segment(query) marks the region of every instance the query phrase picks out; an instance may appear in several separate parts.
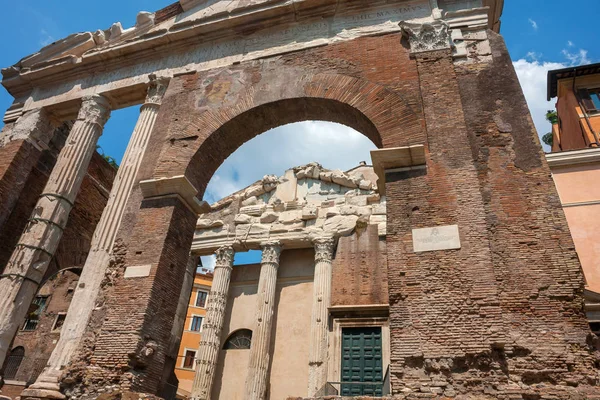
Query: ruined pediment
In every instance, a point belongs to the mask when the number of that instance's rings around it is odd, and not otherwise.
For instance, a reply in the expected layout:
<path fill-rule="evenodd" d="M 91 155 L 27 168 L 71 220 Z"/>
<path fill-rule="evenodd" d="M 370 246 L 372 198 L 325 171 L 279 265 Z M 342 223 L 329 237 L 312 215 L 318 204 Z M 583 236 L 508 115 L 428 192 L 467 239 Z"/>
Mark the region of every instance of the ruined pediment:
<path fill-rule="evenodd" d="M 271 175 L 266 176 L 260 181 L 225 198 L 211 206 L 211 212 L 201 215 L 198 221 L 193 248 L 197 250 L 212 250 L 226 244 L 236 243 L 242 246 L 251 248 L 266 240 L 278 240 L 290 247 L 302 247 L 310 242 L 312 238 L 322 236 L 344 236 L 353 233 L 357 228 L 376 225 L 380 236 L 386 235 L 386 216 L 385 199 L 378 194 L 375 182 L 377 178 L 372 167 L 364 165 L 359 166 L 349 171 L 329 170 L 316 163 L 312 163 L 288 170 L 282 177 Z"/>

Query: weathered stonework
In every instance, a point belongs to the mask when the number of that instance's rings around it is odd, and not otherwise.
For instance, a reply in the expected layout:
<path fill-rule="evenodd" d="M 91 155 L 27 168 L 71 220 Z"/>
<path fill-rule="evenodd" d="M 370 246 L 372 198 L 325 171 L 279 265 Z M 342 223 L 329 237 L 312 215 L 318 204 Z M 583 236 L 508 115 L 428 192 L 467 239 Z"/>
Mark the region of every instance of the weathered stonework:
<path fill-rule="evenodd" d="M 343 290 L 332 292 L 333 325 L 341 330 L 340 315 L 370 312 L 369 320 L 388 331 L 391 391 L 395 398 L 598 399 L 598 342 L 587 326 L 583 309 L 583 278 L 569 232 L 505 45 L 496 32 L 502 2 L 486 1 L 490 9 L 473 8 L 460 1 L 413 1 L 365 2 L 314 0 L 287 2 L 261 1 L 183 1 L 151 15 L 141 13 L 135 27 L 126 30 L 118 23 L 103 31 L 73 35 L 3 71 L 4 84 L 18 100 L 6 116 L 10 125 L 22 114 L 48 106 L 57 120 L 73 119 L 75 101 L 88 94 L 105 93 L 115 107 L 144 101 L 150 73 L 173 73 L 144 154 L 123 208 L 119 227 L 114 233 L 111 263 L 96 279 L 100 282 L 97 304 L 87 322 L 81 344 L 58 378 L 62 392 L 76 399 L 156 396 L 163 389 L 169 366 L 178 303 L 191 251 L 206 255 L 225 245 L 237 250 L 259 247 L 275 240 L 288 248 L 313 248 L 313 240 L 326 234 L 340 241 L 341 258 L 349 260 L 349 270 L 362 270 L 356 254 L 370 254 L 347 246 L 377 246 L 381 258 L 366 270 L 387 276 L 377 288 L 340 274 L 352 288 L 378 290 L 387 287 L 387 293 L 368 293 L 349 306 Z M 218 166 L 242 144 L 272 127 L 305 120 L 326 120 L 354 127 L 383 150 L 422 149 L 420 163 L 380 169 L 378 178 L 327 170 L 314 164 L 287 171 L 283 178 L 268 176 L 251 187 L 210 207 L 198 201 Z M 256 333 L 248 389 L 249 398 L 265 399 L 273 288 L 278 272 L 272 244 L 265 256 Z M 415 253 L 412 230 L 455 225 L 459 228 L 460 247 Z M 326 293 L 327 264 L 320 267 L 319 293 Z M 144 273 L 125 279 L 126 268 L 145 266 Z"/>

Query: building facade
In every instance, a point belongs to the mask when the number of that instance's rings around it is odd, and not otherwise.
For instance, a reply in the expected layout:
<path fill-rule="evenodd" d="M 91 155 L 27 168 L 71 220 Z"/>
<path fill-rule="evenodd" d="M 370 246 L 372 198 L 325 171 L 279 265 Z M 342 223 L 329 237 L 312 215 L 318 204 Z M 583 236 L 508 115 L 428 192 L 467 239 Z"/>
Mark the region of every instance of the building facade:
<path fill-rule="evenodd" d="M 2 395 L 16 397 L 28 386 L 34 383 L 46 364 L 60 336 L 60 332 L 63 324 L 84 263 L 90 248 L 91 239 L 96 225 L 106 204 L 116 171 L 97 152 L 93 157 L 90 166 L 82 184 L 81 191 L 59 247 L 44 277 L 43 283 L 36 293 L 25 320 L 17 321 L 18 331 L 10 346 L 10 350 L 1 369 L 3 380 L 0 390 Z M 3 259 L 2 268 L 10 256 L 4 249 L 14 248 L 19 235 L 14 234 L 28 222 L 23 216 L 31 212 L 56 158 L 56 152 L 60 151 L 60 142 L 65 140 L 66 134 L 61 129 L 55 136 L 56 147 L 46 149 L 35 167 L 14 208 L 5 228 L 2 232 L 2 248 L 0 255 Z"/>
<path fill-rule="evenodd" d="M 0 360 L 4 360 L 17 328 L 13 321 L 23 320 L 61 238 L 93 151 L 111 110 L 142 103 L 138 122 L 95 233 L 55 349 L 37 380 L 20 395 L 22 399 L 164 398 L 170 388 L 198 256 L 216 254 L 216 264 L 198 351 L 191 397 L 204 400 L 225 393 L 247 400 L 278 400 L 284 396 L 313 398 L 334 389 L 344 396 L 383 396 L 387 390 L 396 398 L 598 398 L 598 341 L 589 328 L 583 306 L 584 279 L 564 213 L 507 50 L 499 33 L 502 0 L 421 0 L 357 1 L 353 0 L 239 1 L 181 0 L 155 13 L 139 13 L 135 27 L 124 29 L 118 22 L 108 29 L 69 36 L 3 70 L 3 84 L 16 100 L 5 116 L 5 143 L 0 149 L 0 188 L 13 186 L 10 176 L 27 179 L 29 167 L 18 155 L 30 148 L 49 121 L 76 120 L 31 216 L 37 223 L 20 235 L 0 283 Z M 305 120 L 323 120 L 346 124 L 368 137 L 379 148 L 371 155 L 376 180 L 311 165 L 287 172 L 283 178 L 268 176 L 246 190 L 241 197 L 209 205 L 200 200 L 217 167 L 242 144 L 272 127 Z M 233 269 L 235 252 L 262 250 L 261 266 Z M 236 376 L 233 383 L 219 381 L 223 376 Z"/>
<path fill-rule="evenodd" d="M 600 210 L 600 193 L 593 181 L 600 176 L 600 64 L 595 64 L 559 70 L 550 71 L 548 81 L 548 99 L 557 97 L 557 123 L 553 125 L 553 141 L 552 152 L 546 156 L 549 165 L 560 196 L 562 207 L 565 213 L 586 280 L 586 311 L 593 331 L 600 335 L 600 249 L 594 237 L 600 228 L 600 222 L 595 218 L 590 218 L 595 212 Z"/>
<path fill-rule="evenodd" d="M 196 273 L 188 306 L 184 328 L 179 349 L 175 374 L 178 380 L 177 389 L 177 393 L 178 397 L 186 399 L 190 397 L 195 374 L 197 354 L 202 334 L 202 327 L 206 317 L 207 302 L 212 283 L 212 273 L 205 270 Z"/>

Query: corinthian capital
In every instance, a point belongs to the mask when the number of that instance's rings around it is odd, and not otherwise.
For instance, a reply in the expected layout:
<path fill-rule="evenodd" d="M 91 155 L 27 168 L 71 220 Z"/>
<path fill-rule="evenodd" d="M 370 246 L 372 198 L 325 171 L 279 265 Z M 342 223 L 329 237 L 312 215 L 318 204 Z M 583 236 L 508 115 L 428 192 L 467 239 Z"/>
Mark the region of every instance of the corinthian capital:
<path fill-rule="evenodd" d="M 436 21 L 432 23 L 415 24 L 404 22 L 399 23 L 404 35 L 408 37 L 412 53 L 416 53 L 439 50 L 450 49 L 450 37 L 448 24 L 442 21 Z"/>
<path fill-rule="evenodd" d="M 216 258 L 215 269 L 220 268 L 232 268 L 234 257 L 235 252 L 231 246 L 223 246 L 216 251 Z"/>
<path fill-rule="evenodd" d="M 103 95 L 92 95 L 82 97 L 82 104 L 77 117 L 78 120 L 100 125 L 102 127 L 104 126 L 110 116 L 111 109 L 108 101 Z"/>
<path fill-rule="evenodd" d="M 282 244 L 278 241 L 273 241 L 267 242 L 261 245 L 263 253 L 262 254 L 262 263 L 270 263 L 279 264 L 279 257 L 281 253 L 282 249 Z"/>
<path fill-rule="evenodd" d="M 160 105 L 161 103 L 170 81 L 170 77 L 166 76 L 158 76 L 154 74 L 150 74 L 150 82 L 147 93 L 145 104 L 151 104 Z"/>
<path fill-rule="evenodd" d="M 313 239 L 313 243 L 315 248 L 315 262 L 332 262 L 333 257 L 333 253 L 335 245 L 335 239 L 331 237 L 324 237 L 320 238 Z"/>

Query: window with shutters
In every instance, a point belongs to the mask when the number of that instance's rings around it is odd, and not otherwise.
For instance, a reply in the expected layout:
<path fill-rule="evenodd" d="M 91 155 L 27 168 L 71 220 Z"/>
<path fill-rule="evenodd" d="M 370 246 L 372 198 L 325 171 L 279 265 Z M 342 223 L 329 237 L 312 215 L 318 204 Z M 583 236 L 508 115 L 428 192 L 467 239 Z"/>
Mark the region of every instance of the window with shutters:
<path fill-rule="evenodd" d="M 587 113 L 600 113 L 600 88 L 596 88 L 594 89 L 579 89 L 578 93 L 582 103 Z"/>
<path fill-rule="evenodd" d="M 23 347 L 20 346 L 13 349 L 9 354 L 7 358 L 4 370 L 4 380 L 13 380 L 16 376 L 22 361 L 24 357 L 25 352 Z"/>
<path fill-rule="evenodd" d="M 198 290 L 200 291 L 197 292 L 196 303 L 196 307 L 205 308 L 206 308 L 206 305 L 208 294 L 207 292 Z"/>
<path fill-rule="evenodd" d="M 187 369 L 194 369 L 195 365 L 196 351 L 186 349 L 184 354 L 183 365 L 182 363 L 182 368 Z"/>
<path fill-rule="evenodd" d="M 40 318 L 43 311 L 47 303 L 48 296 L 36 296 L 32 303 L 32 307 L 34 309 L 28 316 L 23 327 L 23 331 L 32 331 L 36 329 Z"/>
<path fill-rule="evenodd" d="M 200 332 L 202 327 L 203 317 L 199 316 L 192 316 L 192 318 L 190 324 L 190 329 L 188 330 L 195 332 Z"/>

